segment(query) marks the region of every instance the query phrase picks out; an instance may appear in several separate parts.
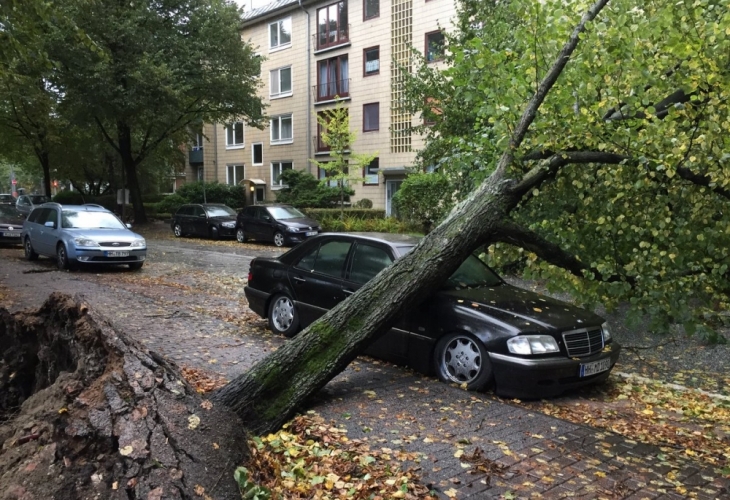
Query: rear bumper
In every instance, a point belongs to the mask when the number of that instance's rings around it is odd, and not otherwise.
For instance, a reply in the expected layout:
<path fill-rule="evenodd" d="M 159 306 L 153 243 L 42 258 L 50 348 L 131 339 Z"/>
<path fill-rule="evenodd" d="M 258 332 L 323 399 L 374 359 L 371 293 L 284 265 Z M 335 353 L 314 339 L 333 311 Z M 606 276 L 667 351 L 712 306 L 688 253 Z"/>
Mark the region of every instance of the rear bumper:
<path fill-rule="evenodd" d="M 266 306 L 270 294 L 252 288 L 247 285 L 244 289 L 244 293 L 247 299 L 250 309 L 261 317 L 266 319 L 267 315 Z"/>
<path fill-rule="evenodd" d="M 556 396 L 566 391 L 606 380 L 619 357 L 621 346 L 616 342 L 611 342 L 611 351 L 604 351 L 593 356 L 576 360 L 568 358 L 554 358 L 532 359 L 521 358 L 500 354 L 490 353 L 490 359 L 494 373 L 497 394 L 501 396 L 533 399 Z M 610 369 L 597 374 L 580 378 L 580 365 L 594 362 L 610 358 Z"/>

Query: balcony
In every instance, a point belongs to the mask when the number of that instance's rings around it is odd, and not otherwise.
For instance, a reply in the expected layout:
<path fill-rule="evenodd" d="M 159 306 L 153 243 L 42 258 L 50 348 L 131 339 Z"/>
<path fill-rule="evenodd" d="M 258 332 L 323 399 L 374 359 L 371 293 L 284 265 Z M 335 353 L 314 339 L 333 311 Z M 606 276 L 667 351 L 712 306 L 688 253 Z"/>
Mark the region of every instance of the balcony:
<path fill-rule="evenodd" d="M 189 150 L 189 165 L 201 165 L 204 163 L 203 152 L 203 147 L 195 147 Z"/>
<path fill-rule="evenodd" d="M 350 78 L 346 79 L 336 80 L 323 83 L 313 86 L 313 91 L 315 99 L 315 102 L 321 102 L 332 101 L 338 98 L 349 98 L 349 88 Z"/>
<path fill-rule="evenodd" d="M 316 40 L 316 51 L 320 51 L 337 47 L 349 43 L 349 25 L 338 27 L 334 26 L 328 29 L 328 26 L 320 25 L 317 34 L 313 35 Z"/>

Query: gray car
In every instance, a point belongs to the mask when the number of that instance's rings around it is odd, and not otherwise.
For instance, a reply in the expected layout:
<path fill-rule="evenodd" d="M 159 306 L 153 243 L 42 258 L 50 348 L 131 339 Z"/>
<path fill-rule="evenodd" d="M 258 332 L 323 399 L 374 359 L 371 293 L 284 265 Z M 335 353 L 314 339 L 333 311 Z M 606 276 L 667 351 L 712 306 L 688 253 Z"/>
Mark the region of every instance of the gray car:
<path fill-rule="evenodd" d="M 125 225 L 115 214 L 99 205 L 63 205 L 56 203 L 45 203 L 34 208 L 24 223 L 21 235 L 26 259 L 35 260 L 41 255 L 55 258 L 59 269 L 72 269 L 78 265 L 123 264 L 134 270 L 141 269 L 146 258 L 146 240 L 141 236 L 131 231 L 129 225 Z"/>
<path fill-rule="evenodd" d="M 32 210 L 36 206 L 51 201 L 49 197 L 44 195 L 36 194 L 32 194 L 28 195 L 20 195 L 15 203 L 15 205 L 18 211 L 27 216 Z"/>

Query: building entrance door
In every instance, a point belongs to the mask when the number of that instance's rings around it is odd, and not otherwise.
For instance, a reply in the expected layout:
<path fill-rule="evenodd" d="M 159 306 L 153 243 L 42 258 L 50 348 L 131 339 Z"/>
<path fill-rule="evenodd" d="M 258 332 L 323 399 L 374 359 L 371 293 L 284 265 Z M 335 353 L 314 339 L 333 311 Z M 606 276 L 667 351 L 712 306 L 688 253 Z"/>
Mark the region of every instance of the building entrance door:
<path fill-rule="evenodd" d="M 392 199 L 395 194 L 399 189 L 403 181 L 402 179 L 400 180 L 386 180 L 386 216 L 396 216 L 398 215 L 396 210 L 392 203 Z"/>

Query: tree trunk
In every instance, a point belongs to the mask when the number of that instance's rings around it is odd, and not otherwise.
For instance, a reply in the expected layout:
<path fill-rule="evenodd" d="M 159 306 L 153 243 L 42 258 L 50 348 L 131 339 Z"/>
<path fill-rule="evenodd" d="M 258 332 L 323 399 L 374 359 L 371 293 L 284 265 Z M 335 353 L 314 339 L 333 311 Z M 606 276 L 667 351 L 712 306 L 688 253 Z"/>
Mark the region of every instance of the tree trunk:
<path fill-rule="evenodd" d="M 411 310 L 439 287 L 477 247 L 491 243 L 523 195 L 531 190 L 547 175 L 540 171 L 530 172 L 519 183 L 507 177 L 507 172 L 513 161 L 513 152 L 518 149 L 543 100 L 557 79 L 575 48 L 586 23 L 594 18 L 609 0 L 598 0 L 584 16 L 529 102 L 515 131 L 507 151 L 502 156 L 494 173 L 451 213 L 447 219 L 424 238 L 418 246 L 275 352 L 221 389 L 214 397 L 215 401 L 223 403 L 234 409 L 252 432 L 261 433 L 276 429 L 293 415 L 305 399 L 317 391 L 342 370 L 369 344 L 387 331 L 404 311 Z"/>
<path fill-rule="evenodd" d="M 47 149 L 45 149 L 45 141 L 41 140 L 41 148 L 36 148 L 36 155 L 38 158 L 42 168 L 43 174 L 43 179 L 44 191 L 45 195 L 50 197 L 52 195 L 51 186 L 51 180 L 50 163 L 49 154 Z"/>
<path fill-rule="evenodd" d="M 126 184 L 123 188 L 128 187 L 133 208 L 134 220 L 135 224 L 143 224 L 147 222 L 147 218 L 143 203 L 137 172 L 137 167 L 139 160 L 134 158 L 132 147 L 132 141 L 130 128 L 126 123 L 120 122 L 117 125 L 119 149 L 122 161 L 122 167 L 126 174 Z"/>
<path fill-rule="evenodd" d="M 38 310 L 12 313 L 0 308 L 0 485 L 0 500 L 23 498 L 70 498 L 149 499 L 234 498 L 240 495 L 231 470 L 245 458 L 246 445 L 242 422 L 226 408 L 203 400 L 183 379 L 177 368 L 144 349 L 89 310 L 87 306 L 60 293 L 54 293 Z"/>

